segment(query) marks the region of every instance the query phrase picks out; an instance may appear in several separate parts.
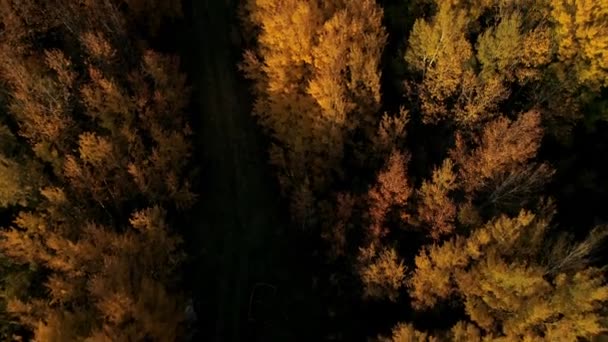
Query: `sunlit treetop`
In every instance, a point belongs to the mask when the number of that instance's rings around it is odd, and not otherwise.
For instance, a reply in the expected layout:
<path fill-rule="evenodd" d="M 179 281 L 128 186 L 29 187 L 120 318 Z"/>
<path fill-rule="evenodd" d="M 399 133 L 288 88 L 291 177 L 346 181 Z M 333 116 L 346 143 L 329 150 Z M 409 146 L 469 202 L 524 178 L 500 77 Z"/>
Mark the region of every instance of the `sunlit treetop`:
<path fill-rule="evenodd" d="M 589 338 L 605 330 L 601 309 L 608 299 L 608 290 L 600 270 L 588 266 L 588 255 L 603 241 L 607 231 L 601 227 L 596 230 L 585 240 L 579 243 L 547 244 L 545 237 L 548 232 L 548 219 L 523 211 L 516 217 L 499 217 L 476 229 L 468 237 L 458 236 L 442 244 L 424 248 L 416 258 L 416 269 L 410 281 L 414 305 L 420 308 L 432 307 L 438 302 L 455 296 L 462 299 L 467 316 L 480 329 L 491 336 L 513 340 L 549 337 L 553 340 L 575 341 L 577 337 Z"/>
<path fill-rule="evenodd" d="M 604 0 L 552 0 L 552 16 L 556 26 L 556 38 L 558 42 L 560 60 L 570 66 L 574 67 L 579 82 L 594 89 L 608 86 L 608 24 L 608 1 Z"/>

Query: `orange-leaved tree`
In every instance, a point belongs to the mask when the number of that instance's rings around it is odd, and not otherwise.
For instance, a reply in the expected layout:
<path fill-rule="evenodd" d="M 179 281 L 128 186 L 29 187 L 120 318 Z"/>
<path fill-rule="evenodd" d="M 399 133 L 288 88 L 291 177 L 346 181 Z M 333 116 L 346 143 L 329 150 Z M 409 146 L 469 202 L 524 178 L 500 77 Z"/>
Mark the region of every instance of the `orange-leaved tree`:
<path fill-rule="evenodd" d="M 13 224 L 1 232 L 0 247 L 13 264 L 28 266 L 36 271 L 29 296 L 11 296 L 7 306 L 9 312 L 32 331 L 36 340 L 53 341 L 80 340 L 175 340 L 180 338 L 184 307 L 175 271 L 183 258 L 179 238 L 170 224 L 174 218 L 169 213 L 191 206 L 196 197 L 190 190 L 187 168 L 191 147 L 188 138 L 191 132 L 184 116 L 190 93 L 176 57 L 156 53 L 134 40 L 123 10 L 112 1 L 88 2 L 69 1 L 57 3 L 53 1 L 17 3 L 3 0 L 0 14 L 5 19 L 2 34 L 0 77 L 7 93 L 7 113 L 11 126 L 2 126 L 2 135 L 11 137 L 22 153 L 19 157 L 2 145 L 2 179 L 12 186 L 2 193 L 2 204 L 16 207 Z"/>

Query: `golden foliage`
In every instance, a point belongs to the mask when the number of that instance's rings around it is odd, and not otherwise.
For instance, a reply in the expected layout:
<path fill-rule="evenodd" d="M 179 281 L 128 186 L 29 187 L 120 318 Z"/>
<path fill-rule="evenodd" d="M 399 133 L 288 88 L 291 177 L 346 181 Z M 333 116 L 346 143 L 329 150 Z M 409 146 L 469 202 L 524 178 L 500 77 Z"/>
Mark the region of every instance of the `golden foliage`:
<path fill-rule="evenodd" d="M 308 88 L 308 92 L 314 99 L 331 122 L 341 125 L 356 125 L 358 121 L 370 121 L 365 116 L 375 115 L 380 106 L 380 74 L 378 70 L 382 51 L 386 38 L 381 22 L 382 12 L 375 2 L 370 0 L 355 2 L 345 2 L 344 8 L 336 11 L 330 19 L 325 22 L 317 33 L 319 42 L 312 48 L 312 63 L 315 73 L 311 79 Z M 348 113 L 357 114 L 349 117 L 347 122 L 346 117 Z"/>
<path fill-rule="evenodd" d="M 439 341 L 426 333 L 416 330 L 412 324 L 398 323 L 392 330 L 392 335 L 389 337 L 380 337 L 379 340 L 381 342 L 434 342 Z"/>
<path fill-rule="evenodd" d="M 573 341 L 579 338 L 589 338 L 603 331 L 601 308 L 608 299 L 608 288 L 599 270 L 587 266 L 586 262 L 578 262 L 574 268 L 564 269 L 554 273 L 541 261 L 544 253 L 544 238 L 549 222 L 544 218 L 523 211 L 515 218 L 502 216 L 473 231 L 469 237 L 455 237 L 440 246 L 427 247 L 416 258 L 416 269 L 410 282 L 415 306 L 420 308 L 431 307 L 441 299 L 445 299 L 452 294 L 462 298 L 468 318 L 487 335 L 512 340 L 535 340 L 550 336 L 551 340 Z M 459 325 L 452 330 L 453 337 L 470 335 L 479 340 L 480 335 L 476 328 Z M 595 244 L 604 235 L 594 237 Z M 592 251 L 586 248 L 584 255 Z"/>
<path fill-rule="evenodd" d="M 551 14 L 556 25 L 556 34 L 559 48 L 558 53 L 560 60 L 573 68 L 579 82 L 597 90 L 600 87 L 608 85 L 608 28 L 605 23 L 608 19 L 608 2 L 604 0 L 597 1 L 589 0 L 551 0 L 552 10 Z"/>
<path fill-rule="evenodd" d="M 552 49 L 551 34 L 548 25 L 537 26 L 531 30 L 523 29 L 524 22 L 522 13 L 517 11 L 503 15 L 497 26 L 484 31 L 477 41 L 477 58 L 483 67 L 481 74 L 482 78 L 486 79 L 497 77 L 512 82 L 516 80 L 521 83 L 531 80 L 540 80 L 542 68 L 547 66 L 552 58 Z"/>
<path fill-rule="evenodd" d="M 409 46 L 404 58 L 411 68 L 424 74 L 431 73 L 430 77 L 437 80 L 437 88 L 446 89 L 446 93 L 456 88 L 459 79 L 463 71 L 463 64 L 472 56 L 471 47 L 466 40 L 464 35 L 468 19 L 464 13 L 451 7 L 447 2 L 441 2 L 438 12 L 430 22 L 423 20 L 416 20 L 408 42 Z M 451 57 L 459 57 L 454 59 Z"/>
<path fill-rule="evenodd" d="M 357 268 L 364 290 L 364 297 L 377 298 L 381 299 L 385 298 L 392 301 L 396 301 L 399 295 L 399 291 L 405 284 L 405 276 L 406 268 L 401 260 L 399 260 L 396 250 L 393 248 L 383 248 L 379 250 L 375 244 L 370 244 L 368 247 L 360 249 Z"/>
<path fill-rule="evenodd" d="M 108 163 L 113 151 L 113 147 L 110 141 L 106 138 L 98 136 L 94 133 L 86 132 L 79 135 L 79 147 L 80 159 L 87 163 L 99 166 L 104 163 Z"/>
<path fill-rule="evenodd" d="M 37 280 L 47 287 L 38 298 L 8 298 L 8 310 L 35 333 L 35 340 L 45 341 L 104 340 L 108 341 L 177 340 L 183 313 L 181 297 L 175 294 L 175 269 L 183 259 L 180 239 L 170 234 L 162 205 L 182 207 L 192 204 L 194 198 L 185 175 L 190 149 L 188 137 L 191 132 L 184 115 L 189 99 L 189 90 L 176 58 L 151 51 L 131 51 L 136 45 L 124 34 L 123 17 L 114 1 L 36 1 L 47 13 L 34 12 L 32 1 L 26 1 L 20 10 L 12 0 L 1 0 L 0 15 L 8 20 L 0 33 L 0 78 L 7 92 L 9 115 L 26 141 L 21 150 L 13 146 L 16 140 L 0 125 L 0 182 L 8 179 L 13 186 L 0 188 L 0 205 L 31 204 L 18 213 L 12 227 L 1 232 L 0 249 L 12 262 L 45 270 Z M 62 49 L 43 50 L 38 33 L 46 34 L 50 27 L 63 34 Z M 120 59 L 126 54 L 143 57 L 139 66 Z M 30 19 L 40 25 L 35 30 L 25 15 L 38 13 Z M 20 34 L 12 39 L 3 39 L 7 31 Z M 45 163 L 53 167 L 43 172 L 39 170 Z M 138 206 L 154 205 L 150 209 L 136 210 Z"/>
<path fill-rule="evenodd" d="M 482 74 L 499 74 L 504 77 L 512 78 L 518 58 L 522 55 L 523 46 L 522 45 L 522 38 L 520 34 L 520 28 L 522 19 L 520 13 L 514 13 L 502 19 L 496 27 L 484 31 L 478 39 L 477 44 L 477 57 L 479 61 L 483 66 Z"/>
<path fill-rule="evenodd" d="M 455 189 L 457 185 L 456 180 L 456 176 L 453 170 L 453 163 L 450 159 L 446 159 L 441 166 L 433 171 L 432 179 L 429 183 L 426 179 L 418 192 L 420 199 L 418 206 L 418 214 L 417 219 L 427 226 L 433 239 L 439 239 L 442 235 L 451 233 L 454 228 L 453 224 L 456 213 L 456 207 L 449 196 L 449 192 Z"/>
<path fill-rule="evenodd" d="M 122 334 L 132 334 L 131 339 L 139 340 L 147 336 L 163 339 L 168 336 L 175 336 L 182 314 L 176 298 L 170 298 L 165 287 L 172 282 L 173 273 L 182 256 L 178 250 L 181 239 L 168 235 L 163 211 L 157 207 L 135 213 L 131 220 L 134 230 L 118 233 L 96 225 L 88 225 L 77 240 L 70 240 L 54 231 L 52 227 L 41 226 L 45 223 L 33 216 L 22 215 L 16 223 L 20 229 L 3 233 L 2 249 L 21 262 L 37 262 L 54 271 L 44 284 L 49 288 L 50 304 L 38 308 L 37 316 L 49 319 L 63 313 L 63 309 L 84 301 L 89 301 L 96 304 L 98 312 L 82 312 L 77 315 L 78 320 L 90 320 L 102 325 L 102 330 L 115 340 Z M 68 324 L 51 321 L 37 325 L 36 332 L 41 334 L 39 338 L 46 338 L 47 334 L 57 334 L 54 324 Z M 79 329 L 64 326 L 62 333 L 74 333 L 83 338 L 92 333 L 81 325 Z M 60 196 L 58 190 L 50 189 L 45 192 L 55 197 Z M 127 321 L 133 328 L 120 329 Z M 22 311 L 21 306 L 15 306 L 15 313 Z"/>
<path fill-rule="evenodd" d="M 426 308 L 431 307 L 436 304 L 438 300 L 447 298 L 453 293 L 454 289 L 451 271 L 459 267 L 464 267 L 468 262 L 468 256 L 463 253 L 464 243 L 463 239 L 456 239 L 446 243 L 439 247 L 436 244 L 425 248 L 415 257 L 415 264 L 416 268 L 412 276 L 408 281 L 413 302 L 414 308 Z"/>
<path fill-rule="evenodd" d="M 542 70 L 541 68 L 546 66 L 551 62 L 553 55 L 553 44 L 551 31 L 546 27 L 538 27 L 524 34 L 522 43 L 523 49 L 520 61 L 520 66 L 516 71 L 516 76 L 519 82 L 522 83 L 527 80 L 531 80 L 538 81 L 542 76 Z"/>
<path fill-rule="evenodd" d="M 20 135 L 34 143 L 47 143 L 62 148 L 73 123 L 71 117 L 66 113 L 70 108 L 70 87 L 73 80 L 67 59 L 58 51 L 43 51 L 39 57 L 45 56 L 46 63 L 42 65 L 26 56 L 19 55 L 8 47 L 4 47 L 0 57 L 3 62 L 0 67 L 0 75 L 9 87 L 9 105 L 11 113 L 18 120 L 20 128 Z M 51 75 L 50 70 L 55 70 L 57 74 Z"/>
<path fill-rule="evenodd" d="M 89 133 L 81 135 L 79 152 L 82 163 L 94 164 L 86 166 L 73 157 L 67 156 L 65 169 L 66 174 L 79 181 L 81 189 L 95 189 L 110 188 L 109 194 L 95 196 L 100 200 L 121 197 L 133 192 L 133 186 L 146 195 L 160 200 L 164 198 L 177 201 L 179 206 L 190 206 L 194 199 L 187 182 L 180 179 L 190 154 L 190 145 L 186 138 L 191 134 L 190 128 L 183 118 L 175 113 L 181 113 L 186 109 L 189 90 L 185 83 L 185 76 L 179 73 L 179 64 L 177 59 L 150 51 L 146 51 L 143 56 L 142 69 L 131 72 L 126 79 L 129 88 L 123 89 L 100 70 L 90 67 L 89 74 L 92 80 L 81 88 L 82 99 L 87 107 L 87 114 L 104 128 L 110 131 L 112 140 L 121 143 L 111 144 L 109 138 Z M 152 139 L 153 144 L 145 144 L 141 134 L 145 134 Z M 124 179 L 132 179 L 133 183 L 124 182 Z M 134 98 L 125 94 L 135 92 Z M 151 82 L 146 81 L 146 75 L 152 78 Z M 102 184 L 98 188 L 95 184 Z"/>
<path fill-rule="evenodd" d="M 484 77 L 475 73 L 473 67 L 474 54 L 472 45 L 467 39 L 468 28 L 472 19 L 465 10 L 455 7 L 448 2 L 438 2 L 439 10 L 431 20 L 417 19 L 408 40 L 409 45 L 405 55 L 405 60 L 409 67 L 423 76 L 420 83 L 415 85 L 416 94 L 419 99 L 425 123 L 436 123 L 443 119 L 450 118 L 463 124 L 472 124 L 492 116 L 499 102 L 505 99 L 508 95 L 507 89 L 498 75 L 491 75 Z M 481 53 L 485 52 L 483 44 L 480 48 Z"/>
<path fill-rule="evenodd" d="M 405 60 L 410 69 L 415 72 L 414 78 L 405 82 L 414 101 L 420 105 L 425 123 L 436 123 L 445 119 L 451 119 L 462 125 L 471 126 L 497 116 L 498 105 L 511 97 L 510 88 L 518 83 L 529 98 L 526 108 L 547 108 L 542 114 L 555 123 L 551 133 L 559 133 L 559 129 L 567 126 L 580 117 L 579 102 L 584 101 L 576 89 L 580 87 L 574 82 L 569 64 L 578 63 L 581 69 L 587 68 L 583 58 L 558 61 L 557 45 L 561 36 L 560 25 L 555 26 L 551 21 L 551 10 L 550 1 L 519 1 L 513 2 L 488 0 L 490 1 L 432 1 L 438 9 L 430 19 L 417 18 L 409 37 Z M 593 17 L 596 30 L 601 19 Z M 578 47 L 571 49 L 575 55 Z M 488 20 L 494 24 L 487 27 Z"/>
<path fill-rule="evenodd" d="M 250 52 L 248 60 L 256 59 L 262 61 L 261 70 L 253 67 L 257 65 L 245 63 L 245 68 L 249 71 L 248 76 L 255 80 L 259 80 L 259 88 L 270 94 L 279 93 L 290 93 L 304 90 L 304 71 L 309 68 L 308 64 L 312 62 L 311 53 L 315 34 L 322 22 L 322 13 L 316 1 L 302 2 L 291 0 L 258 0 L 245 2 L 248 16 L 243 20 L 253 26 L 258 26 L 262 28 L 258 38 L 260 49 L 258 53 Z"/>
<path fill-rule="evenodd" d="M 467 322 L 461 322 L 463 321 L 457 323 L 452 327 L 450 331 L 450 335 L 451 341 L 456 342 L 478 342 L 482 341 L 481 334 L 478 328 L 474 325 Z"/>
<path fill-rule="evenodd" d="M 378 119 L 375 115 L 380 106 L 380 79 L 379 64 L 386 36 L 381 24 L 382 11 L 373 0 L 327 3 L 318 1 L 270 0 L 250 0 L 245 3 L 243 17 L 246 26 L 259 28 L 257 49 L 246 52 L 241 68 L 249 79 L 253 79 L 256 102 L 253 111 L 262 127 L 278 141 L 271 150 L 271 163 L 279 167 L 279 179 L 284 191 L 288 194 L 298 191 L 306 181 L 313 195 L 325 189 L 333 173 L 341 174 L 340 163 L 343 157 L 343 147 L 350 132 L 359 127 L 374 131 Z"/>
<path fill-rule="evenodd" d="M 436 122 L 450 114 L 445 102 L 459 89 L 467 70 L 466 63 L 473 57 L 472 48 L 465 36 L 468 19 L 463 11 L 453 9 L 447 2 L 441 2 L 437 13 L 430 22 L 418 18 L 413 27 L 408 41 L 409 45 L 405 55 L 405 61 L 413 70 L 422 73 L 423 80 L 418 89 L 418 95 L 422 104 L 424 122 Z"/>

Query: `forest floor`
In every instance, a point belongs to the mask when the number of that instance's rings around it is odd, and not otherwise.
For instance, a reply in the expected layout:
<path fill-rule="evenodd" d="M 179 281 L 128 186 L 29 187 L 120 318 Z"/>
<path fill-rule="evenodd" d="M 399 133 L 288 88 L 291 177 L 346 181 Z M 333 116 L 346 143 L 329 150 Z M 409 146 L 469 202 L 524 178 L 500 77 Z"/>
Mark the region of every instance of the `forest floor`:
<path fill-rule="evenodd" d="M 310 308 L 313 301 L 302 296 L 311 292 L 311 279 L 304 270 L 293 271 L 297 252 L 291 248 L 285 212 L 281 206 L 278 188 L 267 163 L 267 155 L 262 136 L 251 114 L 251 96 L 236 66 L 242 53 L 234 41 L 236 8 L 229 1 L 213 0 L 195 0 L 185 10 L 189 37 L 182 37 L 186 58 L 185 62 L 193 87 L 195 126 L 198 160 L 201 165 L 199 184 L 200 202 L 194 212 L 199 222 L 193 222 L 185 243 L 199 273 L 188 275 L 198 309 L 201 333 L 205 340 L 223 341 L 275 341 L 297 340 L 307 336 L 292 325 L 298 321 L 288 311 L 297 311 L 298 315 L 306 315 L 311 309 L 303 310 L 298 303 L 303 303 Z M 315 330 L 308 326 L 308 333 Z"/>

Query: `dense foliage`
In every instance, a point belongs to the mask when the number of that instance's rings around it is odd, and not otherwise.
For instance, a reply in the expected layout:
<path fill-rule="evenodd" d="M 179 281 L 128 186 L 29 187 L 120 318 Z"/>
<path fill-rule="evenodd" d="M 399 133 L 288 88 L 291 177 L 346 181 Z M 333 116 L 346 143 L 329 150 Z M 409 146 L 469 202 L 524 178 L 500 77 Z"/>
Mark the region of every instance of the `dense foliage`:
<path fill-rule="evenodd" d="M 136 41 L 118 5 L 109 1 L 93 2 L 82 8 L 75 2 L 20 2 L 2 1 L 1 76 L 6 92 L 0 147 L 2 194 L 0 202 L 12 215 L 13 221 L 2 233 L 0 247 L 11 266 L 5 269 L 4 298 L 7 312 L 39 341 L 71 341 L 84 339 L 97 341 L 176 340 L 180 336 L 185 306 L 176 271 L 183 257 L 180 240 L 168 226 L 167 210 L 177 210 L 191 205 L 194 199 L 185 170 L 190 152 L 189 129 L 184 112 L 189 99 L 184 75 L 180 74 L 177 59 L 154 52 Z M 20 331 L 4 329 L 4 341 Z"/>
<path fill-rule="evenodd" d="M 608 189 L 601 160 L 607 152 L 608 86 L 608 0 L 244 0 L 234 12 L 242 30 L 228 33 L 232 44 L 218 44 L 213 32 L 205 32 L 201 50 L 230 46 L 243 58 L 233 67 L 251 92 L 241 97 L 226 80 L 209 104 L 199 103 L 202 68 L 217 68 L 203 74 L 229 78 L 221 64 L 209 57 L 198 66 L 190 46 L 177 51 L 166 36 L 186 35 L 181 21 L 214 20 L 211 15 L 187 14 L 179 0 L 0 0 L 0 339 L 48 341 L 178 341 L 192 339 L 192 298 L 214 298 L 216 289 L 220 308 L 197 304 L 199 319 L 217 322 L 217 331 L 203 331 L 204 338 L 227 339 L 221 327 L 240 329 L 257 324 L 258 311 L 272 311 L 275 326 L 289 323 L 277 316 L 308 317 L 295 323 L 305 331 L 314 320 L 323 321 L 317 340 L 434 341 L 588 341 L 608 333 L 608 289 L 605 252 Z M 230 199 L 258 179 L 247 179 L 247 171 L 225 169 L 248 161 L 217 166 L 232 183 L 199 191 L 193 170 L 209 165 L 215 148 L 220 162 L 240 155 L 227 144 L 254 143 L 258 135 L 226 136 L 240 126 L 228 121 L 241 114 L 252 115 L 267 147 L 263 162 L 268 163 L 289 219 L 271 235 L 260 232 L 261 239 L 286 239 L 301 256 L 285 256 L 288 270 L 278 270 L 280 262 L 267 260 L 270 271 L 252 271 L 259 263 L 245 261 L 278 241 L 266 241 L 249 250 L 204 244 L 201 240 L 231 242 L 211 235 L 240 235 L 260 222 L 242 222 L 238 206 L 245 196 L 216 216 L 203 218 L 196 211 L 216 198 Z M 252 275 L 270 274 L 276 265 L 276 279 L 311 273 L 311 284 L 276 286 Z M 203 288 L 194 290 L 183 279 L 194 273 L 218 275 Z M 307 286 L 321 305 L 316 311 L 305 305 Z M 277 306 L 266 310 L 255 291 L 269 290 L 266 299 Z M 239 265 L 238 273 L 222 272 L 219 265 Z M 236 108 L 234 113 L 217 113 L 217 108 Z M 205 9 L 226 8 L 208 1 Z M 181 66 L 178 52 L 190 63 Z M 241 106 L 219 106 L 225 100 Z M 226 117 L 201 120 L 203 115 Z M 199 122 L 219 124 L 200 128 Z M 232 315 L 235 322 L 219 322 Z M 288 294 L 301 300 L 280 298 Z"/>
<path fill-rule="evenodd" d="M 389 301 L 402 306 L 416 322 L 417 313 L 433 311 L 454 317 L 452 328 L 421 332 L 410 322 L 396 323 L 391 336 L 381 338 L 394 341 L 459 340 L 527 340 L 574 341 L 595 336 L 605 331 L 605 310 L 608 294 L 602 267 L 590 262 L 607 233 L 602 225 L 595 227 L 586 238 L 574 240 L 554 217 L 558 205 L 546 189 L 556 172 L 554 164 L 539 154 L 545 140 L 568 144 L 575 126 L 597 113 L 585 113 L 589 105 L 601 98 L 605 85 L 606 29 L 606 1 L 413 1 L 407 6 L 386 7 L 402 13 L 389 13 L 390 21 L 382 21 L 382 7 L 367 1 L 322 1 L 248 0 L 243 21 L 257 28 L 257 38 L 245 54 L 242 67 L 254 82 L 255 112 L 262 127 L 275 138 L 270 151 L 270 162 L 278 167 L 280 183 L 292 204 L 295 222 L 305 221 L 308 230 L 325 237 L 328 266 L 333 267 L 338 288 L 358 278 L 360 299 L 353 293 L 344 294 L 344 301 Z M 394 75 L 382 75 L 381 55 L 387 46 L 386 33 L 404 34 L 390 39 L 401 53 L 401 61 L 384 70 L 402 70 Z M 400 98 L 382 96 L 379 87 L 395 85 L 401 77 Z M 384 114 L 382 108 L 396 108 L 395 103 L 402 108 L 397 112 Z M 315 129 L 326 120 L 332 129 Z M 413 129 L 416 139 L 405 136 Z"/>

